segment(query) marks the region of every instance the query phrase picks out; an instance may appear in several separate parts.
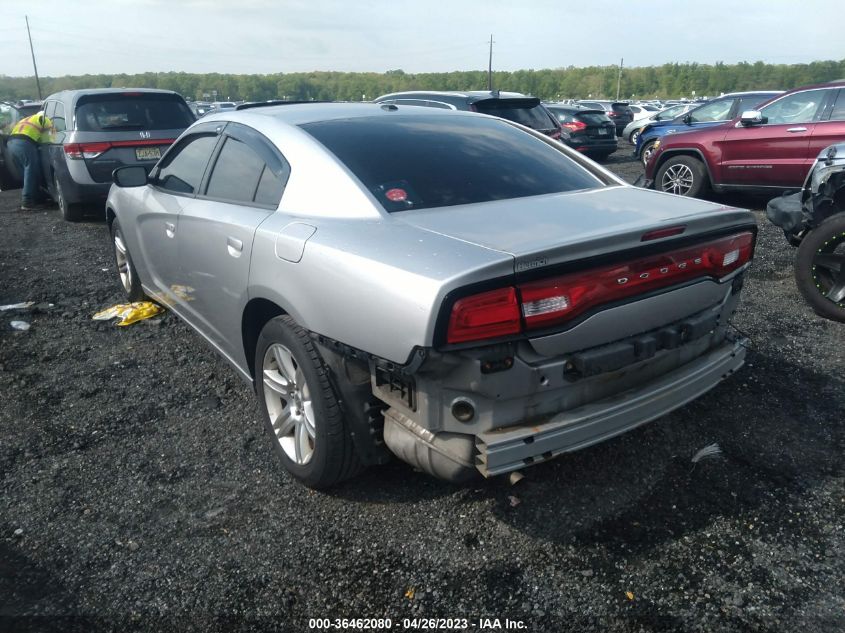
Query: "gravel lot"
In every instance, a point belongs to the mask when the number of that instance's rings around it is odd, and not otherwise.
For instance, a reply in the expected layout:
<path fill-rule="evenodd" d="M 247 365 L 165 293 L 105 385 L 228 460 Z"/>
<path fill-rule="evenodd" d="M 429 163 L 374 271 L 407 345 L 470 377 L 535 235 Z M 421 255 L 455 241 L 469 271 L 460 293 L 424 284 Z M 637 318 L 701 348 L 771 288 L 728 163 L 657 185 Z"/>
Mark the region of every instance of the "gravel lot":
<path fill-rule="evenodd" d="M 841 459 L 845 448 L 845 326 L 820 319 L 802 303 L 792 280 L 792 250 L 758 212 L 761 233 L 757 254 L 734 325 L 753 339 L 746 367 L 706 396 L 660 420 L 614 440 L 534 468 L 515 486 L 500 478 L 463 488 L 444 484 L 398 463 L 372 470 L 328 494 L 314 493 L 293 482 L 272 458 L 251 390 L 191 330 L 170 314 L 125 328 L 90 320 L 93 312 L 121 301 L 104 223 L 67 224 L 55 210 L 23 214 L 17 208 L 17 192 L 0 193 L 0 304 L 31 300 L 38 305 L 28 312 L 0 312 L 0 477 L 0 631 L 309 630 L 309 618 L 393 618 L 393 630 L 402 630 L 403 618 L 438 616 L 469 619 L 468 631 L 492 631 L 481 618 L 521 620 L 525 631 L 845 631 L 845 481 Z M 631 182 L 642 172 L 625 143 L 607 164 Z M 690 463 L 697 450 L 717 441 L 723 457 Z M 725 202 L 760 209 L 765 201 L 733 198 Z M 8 323 L 15 318 L 32 323 L 29 332 L 14 331 Z"/>

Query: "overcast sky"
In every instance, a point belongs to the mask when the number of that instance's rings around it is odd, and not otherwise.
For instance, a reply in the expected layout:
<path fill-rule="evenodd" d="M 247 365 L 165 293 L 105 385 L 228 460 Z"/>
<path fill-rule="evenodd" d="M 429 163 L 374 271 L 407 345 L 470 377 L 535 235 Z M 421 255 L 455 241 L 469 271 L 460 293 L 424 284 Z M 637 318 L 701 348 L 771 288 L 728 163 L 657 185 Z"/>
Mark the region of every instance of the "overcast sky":
<path fill-rule="evenodd" d="M 490 34 L 494 38 L 493 65 L 497 71 L 617 64 L 622 56 L 626 67 L 654 65 L 670 62 L 729 63 L 760 60 L 771 63 L 798 63 L 845 57 L 845 41 L 842 37 L 843 0 L 694 1 L 678 0 L 130 0 L 3 0 L 0 25 L 0 74 L 19 76 L 33 74 L 23 15 L 28 14 L 40 76 L 110 73 L 167 72 L 275 73 L 319 70 L 383 72 L 394 68 L 416 73 L 486 69 Z"/>

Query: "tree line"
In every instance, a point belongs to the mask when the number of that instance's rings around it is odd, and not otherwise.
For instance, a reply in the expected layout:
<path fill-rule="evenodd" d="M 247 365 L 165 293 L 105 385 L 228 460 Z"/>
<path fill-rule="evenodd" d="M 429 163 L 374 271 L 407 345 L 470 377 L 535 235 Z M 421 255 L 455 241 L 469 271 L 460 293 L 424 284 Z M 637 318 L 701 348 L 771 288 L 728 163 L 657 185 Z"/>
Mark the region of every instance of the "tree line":
<path fill-rule="evenodd" d="M 270 99 L 359 101 L 372 99 L 385 93 L 407 90 L 485 90 L 488 79 L 486 71 L 461 71 L 442 73 L 407 73 L 402 70 L 391 70 L 383 73 L 318 72 L 263 74 L 200 74 L 179 72 L 128 74 L 106 74 L 47 77 L 40 78 L 43 96 L 65 89 L 115 87 L 141 87 L 173 90 L 192 100 L 236 100 L 261 101 Z M 661 66 L 622 68 L 619 98 L 638 99 L 717 96 L 725 92 L 766 89 L 788 89 L 803 85 L 845 78 L 845 59 L 837 61 L 818 61 L 807 64 L 767 64 L 762 62 L 729 64 L 668 63 Z M 618 66 L 595 66 L 578 68 L 570 66 L 563 68 L 535 70 L 499 71 L 493 73 L 493 88 L 534 95 L 547 100 L 574 98 L 615 98 L 619 73 Z M 35 77 L 13 77 L 2 75 L 0 79 L 0 99 L 11 100 L 37 98 Z"/>

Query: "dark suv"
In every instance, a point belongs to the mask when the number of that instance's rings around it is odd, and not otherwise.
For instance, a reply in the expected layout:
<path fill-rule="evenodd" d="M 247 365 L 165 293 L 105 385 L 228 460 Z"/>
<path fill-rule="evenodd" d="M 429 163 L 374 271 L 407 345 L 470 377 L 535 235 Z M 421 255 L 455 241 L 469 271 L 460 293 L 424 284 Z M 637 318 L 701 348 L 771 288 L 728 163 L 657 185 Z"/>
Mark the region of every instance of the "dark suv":
<path fill-rule="evenodd" d="M 65 220 L 77 220 L 82 216 L 86 206 L 104 203 L 112 182 L 112 172 L 118 167 L 137 164 L 151 168 L 169 145 L 196 119 L 180 94 L 168 90 L 133 89 L 96 89 L 63 91 L 51 95 L 44 101 L 43 108 L 47 117 L 52 120 L 54 128 L 51 141 L 39 146 L 44 182 L 50 195 L 57 203 Z M 12 163 L 4 149 L 4 164 L 0 164 L 0 178 L 20 187 L 20 177 L 7 167 Z"/>
<path fill-rule="evenodd" d="M 622 102 L 599 100 L 579 100 L 576 103 L 582 106 L 595 109 L 603 110 L 608 117 L 616 124 L 616 136 L 622 136 L 622 133 L 626 126 L 634 120 L 634 114 L 628 103 Z"/>
<path fill-rule="evenodd" d="M 555 139 L 561 139 L 561 129 L 556 119 L 541 103 L 539 99 L 518 93 L 494 91 L 442 92 L 411 91 L 387 94 L 374 99 L 376 103 L 419 106 L 478 112 L 507 119 L 534 129 Z"/>
<path fill-rule="evenodd" d="M 616 127 L 603 110 L 591 109 L 577 105 L 555 104 L 545 104 L 548 110 L 556 116 L 562 127 L 561 142 L 578 151 L 597 160 L 605 159 L 611 154 L 617 150 L 618 144 L 616 134 Z"/>
<path fill-rule="evenodd" d="M 666 137 L 660 140 L 646 167 L 645 184 L 658 190 L 688 196 L 699 196 L 711 187 L 714 191 L 759 189 L 773 191 L 800 188 L 808 172 L 822 149 L 845 138 L 845 80 L 803 87 L 781 94 L 753 110 L 745 111 L 732 120 L 713 127 Z"/>

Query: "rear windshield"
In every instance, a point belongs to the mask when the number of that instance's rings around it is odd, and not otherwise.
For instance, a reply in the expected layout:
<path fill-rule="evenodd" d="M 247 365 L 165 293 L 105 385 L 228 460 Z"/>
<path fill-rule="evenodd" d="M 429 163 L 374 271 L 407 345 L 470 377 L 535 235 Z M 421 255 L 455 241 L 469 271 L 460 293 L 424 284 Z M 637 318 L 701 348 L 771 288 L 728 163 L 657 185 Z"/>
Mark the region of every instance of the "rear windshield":
<path fill-rule="evenodd" d="M 588 125 L 602 125 L 603 123 L 610 122 L 610 119 L 605 114 L 591 112 L 577 113 L 573 116 L 577 119 Z"/>
<path fill-rule="evenodd" d="M 549 116 L 543 106 L 534 101 L 520 103 L 513 100 L 500 100 L 491 99 L 477 102 L 474 105 L 478 112 L 507 119 L 537 130 L 547 130 L 555 128 L 555 124 Z"/>
<path fill-rule="evenodd" d="M 81 98 L 77 105 L 76 116 L 77 130 L 93 132 L 127 130 L 166 130 L 187 128 L 196 119 L 180 96 L 171 94 L 139 93 L 117 94 L 93 95 Z"/>
<path fill-rule="evenodd" d="M 381 116 L 302 124 L 302 128 L 338 157 L 375 197 L 388 212 L 485 202 L 599 187 L 603 182 L 549 144 L 507 123 L 482 117 L 464 116 L 423 116 Z"/>
<path fill-rule="evenodd" d="M 632 112 L 628 104 L 624 103 L 612 103 L 612 110 L 615 112 Z"/>

